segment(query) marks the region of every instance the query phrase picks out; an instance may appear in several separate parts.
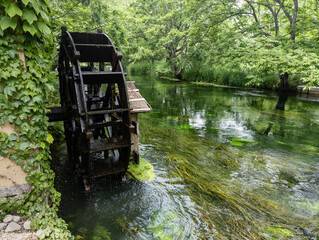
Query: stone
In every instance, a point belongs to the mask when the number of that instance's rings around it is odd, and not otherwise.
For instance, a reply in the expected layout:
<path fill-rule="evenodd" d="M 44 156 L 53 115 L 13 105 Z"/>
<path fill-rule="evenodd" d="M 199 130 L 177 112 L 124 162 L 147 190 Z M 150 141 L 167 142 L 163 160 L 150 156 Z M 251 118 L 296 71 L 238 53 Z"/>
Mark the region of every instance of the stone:
<path fill-rule="evenodd" d="M 17 231 L 21 229 L 21 226 L 18 224 L 14 222 L 10 222 L 6 229 L 5 230 L 6 233 L 11 232 Z"/>
<path fill-rule="evenodd" d="M 18 222 L 20 221 L 21 217 L 19 216 L 13 216 L 13 221 L 17 223 Z"/>
<path fill-rule="evenodd" d="M 36 234 L 39 239 L 40 237 L 40 236 L 43 231 L 44 230 L 41 229 L 37 230 Z"/>
<path fill-rule="evenodd" d="M 9 214 L 8 215 L 7 214 L 3 220 L 4 223 L 8 223 L 12 221 L 13 220 L 13 216 Z"/>
<path fill-rule="evenodd" d="M 31 221 L 29 220 L 27 221 L 23 224 L 24 229 L 26 230 L 30 230 L 31 228 Z"/>
<path fill-rule="evenodd" d="M 5 223 L 0 223 L 0 231 L 6 227 L 8 225 Z"/>

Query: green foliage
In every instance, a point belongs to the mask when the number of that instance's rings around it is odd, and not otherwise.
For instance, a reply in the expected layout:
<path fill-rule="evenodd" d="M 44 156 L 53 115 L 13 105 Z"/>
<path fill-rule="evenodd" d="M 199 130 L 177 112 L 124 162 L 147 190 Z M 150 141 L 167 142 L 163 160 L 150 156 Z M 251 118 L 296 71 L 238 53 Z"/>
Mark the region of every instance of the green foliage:
<path fill-rule="evenodd" d="M 152 64 L 148 62 L 138 62 L 138 63 L 130 65 L 129 71 L 130 69 L 130 74 L 135 75 L 151 75 L 152 69 Z"/>
<path fill-rule="evenodd" d="M 233 86 L 244 87 L 248 81 L 246 72 L 239 69 L 233 68 L 225 68 L 223 67 L 215 68 L 202 64 L 199 62 L 192 62 L 184 67 L 182 75 L 184 80 L 190 81 L 203 82 L 214 83 L 220 85 L 228 85 Z"/>
<path fill-rule="evenodd" d="M 56 0 L 50 2 L 50 6 L 52 10 L 52 15 L 55 17 L 51 20 L 52 24 L 52 29 L 56 36 L 60 36 L 60 28 L 65 25 L 69 31 L 82 32 L 95 32 L 99 29 L 102 29 L 102 32 L 107 34 L 112 40 L 116 46 L 122 46 L 125 42 L 125 35 L 124 24 L 122 24 L 122 13 L 112 8 L 111 4 L 101 0 L 78 1 L 70 0 Z"/>
<path fill-rule="evenodd" d="M 225 0 L 219 1 L 181 1 L 177 2 L 172 0 L 159 1 L 148 1 L 138 0 L 133 2 L 127 12 L 128 43 L 126 50 L 130 63 L 145 61 L 151 62 L 158 61 L 164 61 L 168 64 L 167 68 L 171 71 L 173 76 L 193 81 L 215 82 L 219 84 L 238 86 L 249 86 L 261 88 L 278 88 L 285 80 L 279 77 L 287 74 L 291 87 L 304 83 L 310 86 L 319 85 L 319 76 L 318 49 L 319 45 L 317 21 L 318 11 L 318 3 L 313 0 L 305 2 L 299 1 L 287 2 L 280 0 L 271 0 L 266 2 L 262 0 L 253 1 L 247 0 L 242 2 Z M 164 72 L 162 68 L 160 72 Z"/>
<path fill-rule="evenodd" d="M 128 40 L 127 48 L 126 52 L 129 56 L 129 62 L 144 61 L 164 61 L 168 63 L 168 68 L 170 68 L 174 76 L 178 74 L 187 52 L 188 38 L 187 38 L 190 25 L 186 16 L 187 15 L 186 8 L 187 3 L 184 1 L 179 1 L 177 4 L 175 0 L 158 1 L 154 0 L 150 1 L 138 0 L 133 2 L 128 9 L 127 18 Z M 162 70 L 164 69 L 159 69 L 160 76 L 164 72 L 165 76 L 167 73 Z"/>
<path fill-rule="evenodd" d="M 4 94 L 0 94 L 0 125 L 7 123 L 15 127 L 15 132 L 9 136 L 5 132 L 0 132 L 0 156 L 6 157 L 20 165 L 27 174 L 26 181 L 32 186 L 30 192 L 16 198 L 10 198 L 0 201 L 0 216 L 3 217 L 7 213 L 15 211 L 19 214 L 32 219 L 32 229 L 43 229 L 40 239 L 73 239 L 64 221 L 58 217 L 57 212 L 60 200 L 60 194 L 54 189 L 54 173 L 50 168 L 50 157 L 49 146 L 54 138 L 47 132 L 48 120 L 46 116 L 46 108 L 48 95 L 52 88 L 52 76 L 49 69 L 52 58 L 53 45 L 49 35 L 51 31 L 48 25 L 48 6 L 44 0 L 35 1 L 31 0 L 13 1 L 5 0 L 0 3 L 0 33 L 1 37 L 0 42 L 0 91 Z M 26 56 L 26 72 L 23 63 L 19 58 L 18 50 Z"/>
<path fill-rule="evenodd" d="M 135 75 L 149 75 L 153 77 L 159 78 L 160 77 L 173 77 L 174 74 L 169 65 L 169 63 L 162 61 L 154 61 L 154 63 L 147 62 L 143 61 L 139 62 L 137 62 L 130 65 L 129 70 L 130 70 L 130 74 Z"/>

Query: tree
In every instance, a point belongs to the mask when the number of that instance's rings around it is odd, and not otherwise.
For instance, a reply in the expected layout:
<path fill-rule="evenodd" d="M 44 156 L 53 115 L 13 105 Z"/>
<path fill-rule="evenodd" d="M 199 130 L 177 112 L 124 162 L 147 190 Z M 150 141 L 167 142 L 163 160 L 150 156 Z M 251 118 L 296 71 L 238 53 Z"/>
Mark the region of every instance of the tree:
<path fill-rule="evenodd" d="M 84 0 L 80 1 L 76 0 L 51 0 L 51 4 L 52 14 L 54 16 L 52 20 L 53 24 L 52 25 L 56 36 L 60 36 L 60 30 L 61 26 L 66 26 L 69 31 L 90 32 L 95 32 L 99 29 L 102 29 L 102 32 L 107 34 L 117 46 L 123 46 L 125 43 L 125 31 L 122 22 L 122 16 L 120 12 L 110 7 L 109 4 L 102 0 Z"/>
<path fill-rule="evenodd" d="M 190 41 L 189 52 L 193 52 L 194 49 L 205 56 L 199 59 L 206 59 L 204 63 L 216 67 L 240 68 L 243 71 L 247 72 L 250 79 L 249 84 L 256 86 L 261 85 L 267 76 L 277 73 L 279 85 L 282 90 L 288 88 L 288 76 L 297 75 L 304 81 L 310 85 L 318 84 L 318 50 L 317 52 L 318 42 L 318 28 L 317 24 L 318 12 L 318 5 L 316 1 L 298 2 L 298 0 L 291 1 L 273 0 L 248 0 L 235 2 L 227 0 L 219 1 L 214 1 L 194 1 L 190 3 L 193 14 L 193 18 L 197 20 L 192 26 L 192 32 Z M 193 56 L 189 56 L 192 62 Z"/>
<path fill-rule="evenodd" d="M 183 58 L 186 56 L 188 48 L 188 31 L 191 25 L 188 21 L 185 11 L 186 3 L 183 1 L 168 0 L 162 1 L 151 0 L 153 1 L 138 0 L 131 4 L 130 10 L 133 14 L 134 23 L 130 25 L 129 32 L 129 36 L 128 40 L 130 49 L 131 61 L 138 60 L 150 60 L 153 62 L 156 60 L 162 60 L 164 59 L 170 64 L 175 77 L 180 78 L 181 76 Z"/>

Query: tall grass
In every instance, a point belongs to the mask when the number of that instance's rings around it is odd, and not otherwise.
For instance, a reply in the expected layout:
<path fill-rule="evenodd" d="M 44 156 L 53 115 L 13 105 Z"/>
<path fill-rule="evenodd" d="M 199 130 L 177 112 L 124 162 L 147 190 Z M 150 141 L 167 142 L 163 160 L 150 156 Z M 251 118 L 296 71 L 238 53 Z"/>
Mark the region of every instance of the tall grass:
<path fill-rule="evenodd" d="M 173 75 L 173 73 L 170 66 L 167 62 L 163 61 L 148 62 L 142 61 L 144 62 L 138 62 L 130 65 L 129 68 L 130 74 L 135 75 L 148 75 L 154 77 L 172 77 Z"/>
<path fill-rule="evenodd" d="M 251 87 L 265 89 L 274 89 L 278 88 L 279 82 L 279 78 L 277 73 L 265 74 L 250 73 L 242 69 L 237 68 L 215 67 L 204 65 L 199 62 L 192 62 L 192 63 L 185 65 L 182 72 L 182 79 L 186 81 L 204 82 L 230 86 L 243 87 Z M 173 77 L 173 73 L 171 67 L 168 62 L 162 61 L 157 61 L 153 62 L 140 62 L 133 64 L 129 65 L 130 74 L 135 75 L 148 75 L 156 78 L 163 77 Z M 292 90 L 296 88 L 296 86 L 300 84 L 300 76 L 294 75 L 289 77 L 289 82 Z"/>
<path fill-rule="evenodd" d="M 245 86 L 248 81 L 247 75 L 244 71 L 237 69 L 223 68 L 225 67 L 215 68 L 204 65 L 200 63 L 192 63 L 184 68 L 183 75 L 183 79 L 189 81 L 195 81 L 213 83 L 221 85 L 241 86 Z"/>

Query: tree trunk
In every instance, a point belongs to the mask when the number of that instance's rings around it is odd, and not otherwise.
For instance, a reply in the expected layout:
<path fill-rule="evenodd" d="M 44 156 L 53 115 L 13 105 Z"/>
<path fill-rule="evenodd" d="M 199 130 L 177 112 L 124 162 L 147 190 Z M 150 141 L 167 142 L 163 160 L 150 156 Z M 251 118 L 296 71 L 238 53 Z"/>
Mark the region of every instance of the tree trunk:
<path fill-rule="evenodd" d="M 289 75 L 286 71 L 285 73 L 281 73 L 279 74 L 280 82 L 280 87 L 279 85 L 280 90 L 284 90 L 282 91 L 288 90 L 289 86 L 288 79 Z"/>

